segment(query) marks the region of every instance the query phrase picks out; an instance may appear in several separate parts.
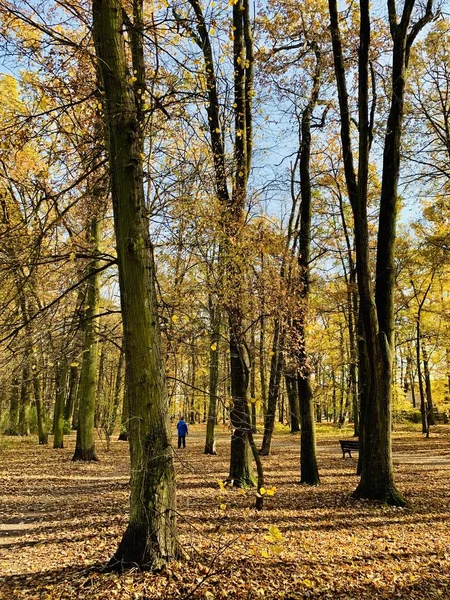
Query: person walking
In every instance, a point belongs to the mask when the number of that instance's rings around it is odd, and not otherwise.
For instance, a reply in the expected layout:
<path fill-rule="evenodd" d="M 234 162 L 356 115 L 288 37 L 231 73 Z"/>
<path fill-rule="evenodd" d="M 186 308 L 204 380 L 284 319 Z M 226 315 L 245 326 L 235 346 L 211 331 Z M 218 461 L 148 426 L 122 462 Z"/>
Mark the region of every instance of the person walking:
<path fill-rule="evenodd" d="M 186 449 L 186 435 L 188 435 L 188 428 L 187 424 L 184 420 L 182 416 L 177 424 L 178 438 L 178 447 L 180 449 L 182 445 L 184 449 L 185 447 Z"/>

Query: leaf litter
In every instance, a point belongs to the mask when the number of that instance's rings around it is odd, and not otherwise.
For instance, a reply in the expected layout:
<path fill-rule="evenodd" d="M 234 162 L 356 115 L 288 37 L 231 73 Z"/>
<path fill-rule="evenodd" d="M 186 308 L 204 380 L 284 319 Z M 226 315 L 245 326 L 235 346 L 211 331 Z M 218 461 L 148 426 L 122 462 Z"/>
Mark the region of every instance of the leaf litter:
<path fill-rule="evenodd" d="M 255 491 L 240 492 L 219 484 L 228 477 L 229 433 L 218 428 L 216 457 L 203 455 L 204 427 L 195 426 L 190 436 L 187 450 L 176 451 L 178 530 L 185 558 L 171 563 L 158 574 L 133 571 L 121 576 L 100 572 L 115 550 L 127 523 L 129 487 L 128 445 L 122 442 L 112 442 L 109 454 L 99 448 L 100 463 L 71 463 L 75 439 L 72 434 L 65 439 L 66 449 L 58 450 L 30 444 L 28 440 L 2 438 L 0 445 L 0 598 L 33 600 L 106 599 L 114 598 L 135 600 L 228 598 L 297 600 L 305 598 L 339 599 L 450 599 L 450 427 L 439 426 L 427 441 L 418 432 L 400 431 L 394 433 L 394 460 L 397 485 L 410 502 L 406 510 L 353 499 L 351 495 L 356 486 L 356 458 L 342 460 L 337 439 L 351 435 L 350 430 L 331 433 L 329 428 L 318 428 L 318 456 L 322 485 L 314 488 L 299 485 L 298 435 L 278 433 L 274 439 L 272 456 L 264 458 L 265 480 L 273 495 L 266 494 L 263 512 L 254 510 Z"/>

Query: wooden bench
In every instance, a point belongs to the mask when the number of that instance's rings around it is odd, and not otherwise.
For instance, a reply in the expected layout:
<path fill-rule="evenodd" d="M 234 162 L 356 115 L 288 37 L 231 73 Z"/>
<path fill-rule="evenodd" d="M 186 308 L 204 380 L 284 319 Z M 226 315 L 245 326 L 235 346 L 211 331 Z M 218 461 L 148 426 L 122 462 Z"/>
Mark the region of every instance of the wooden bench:
<path fill-rule="evenodd" d="M 351 457 L 351 451 L 354 450 L 359 451 L 359 440 L 340 440 L 340 443 L 343 454 L 343 459 L 345 459 L 346 452 L 347 454 L 348 452 L 350 459 Z"/>

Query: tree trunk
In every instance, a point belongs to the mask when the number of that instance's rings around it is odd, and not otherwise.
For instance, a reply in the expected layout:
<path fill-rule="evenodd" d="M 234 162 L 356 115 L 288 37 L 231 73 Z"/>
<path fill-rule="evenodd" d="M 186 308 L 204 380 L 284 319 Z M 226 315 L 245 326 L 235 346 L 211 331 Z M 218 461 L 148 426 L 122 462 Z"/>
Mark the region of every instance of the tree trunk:
<path fill-rule="evenodd" d="M 211 327 L 209 357 L 210 361 L 209 368 L 209 401 L 204 454 L 216 455 L 215 440 L 215 427 L 217 416 L 217 399 L 219 379 L 219 356 L 220 334 L 220 308 L 214 303 L 211 293 L 209 296 L 209 308 Z"/>
<path fill-rule="evenodd" d="M 266 417 L 267 411 L 267 392 L 266 369 L 265 346 L 266 319 L 263 313 L 260 320 L 259 352 L 259 366 L 260 378 L 261 400 L 264 419 Z M 265 306 L 264 296 L 263 296 L 261 309 L 264 314 Z M 263 270 L 263 258 L 262 261 L 262 265 L 261 269 Z"/>
<path fill-rule="evenodd" d="M 122 403 L 121 422 L 121 428 L 118 439 L 120 441 L 128 441 L 128 427 L 129 419 L 128 400 L 127 391 L 125 386 Z"/>
<path fill-rule="evenodd" d="M 229 320 L 230 342 L 230 367 L 232 406 L 230 413 L 230 418 L 234 431 L 232 435 L 230 462 L 230 477 L 236 487 L 254 486 L 256 482 L 253 470 L 248 435 L 251 430 L 248 408 L 248 396 L 250 369 L 250 358 L 245 339 L 244 317 L 243 312 L 244 286 L 242 265 L 246 262 L 241 246 L 244 221 L 248 179 L 250 170 L 252 151 L 251 105 L 253 98 L 253 57 L 248 0 L 238 0 L 233 5 L 234 116 L 235 128 L 233 193 L 228 206 L 224 206 L 224 231 L 226 239 L 226 280 L 228 295 L 226 302 Z"/>
<path fill-rule="evenodd" d="M 9 420 L 8 427 L 4 434 L 11 436 L 18 436 L 19 434 L 18 426 L 19 420 L 19 400 L 20 396 L 19 391 L 19 380 L 18 376 L 14 372 L 12 379 L 10 388 L 9 407 Z"/>
<path fill-rule="evenodd" d="M 315 54 L 315 68 L 310 100 L 303 111 L 301 121 L 300 172 L 300 186 L 301 194 L 298 260 L 300 281 L 300 292 L 301 304 L 298 316 L 294 322 L 297 339 L 296 355 L 298 372 L 297 381 L 299 395 L 301 438 L 301 454 L 300 461 L 301 483 L 312 485 L 320 484 L 316 453 L 314 410 L 314 403 L 310 377 L 311 371 L 306 348 L 306 319 L 309 297 L 310 275 L 312 202 L 310 167 L 311 141 L 311 123 L 312 113 L 317 103 L 319 93 L 322 70 L 321 57 L 318 47 L 314 45 L 313 49 Z"/>
<path fill-rule="evenodd" d="M 425 387 L 426 401 L 427 423 L 427 437 L 429 437 L 429 428 L 431 425 L 435 425 L 434 412 L 432 396 L 431 383 L 429 368 L 429 363 L 428 354 L 423 344 L 422 346 L 422 351 L 424 370 Z"/>
<path fill-rule="evenodd" d="M 250 374 L 250 389 L 251 407 L 250 405 L 251 413 L 251 424 L 252 432 L 256 433 L 257 429 L 256 420 L 257 415 L 256 414 L 256 349 L 255 332 L 255 328 L 253 325 L 251 329 L 250 344 L 250 363 L 251 367 Z"/>
<path fill-rule="evenodd" d="M 426 434 L 428 430 L 428 423 L 426 406 L 425 393 L 424 389 L 422 372 L 421 363 L 421 342 L 420 319 L 420 310 L 417 315 L 416 324 L 416 349 L 417 371 L 419 386 L 420 403 L 420 407 L 422 427 L 422 433 Z"/>
<path fill-rule="evenodd" d="M 284 332 L 281 325 L 281 320 L 277 318 L 275 321 L 273 338 L 269 386 L 267 408 L 264 421 L 264 431 L 262 445 L 259 454 L 265 456 L 270 454 L 272 438 L 275 424 L 276 410 L 278 402 L 283 365 L 283 358 Z"/>
<path fill-rule="evenodd" d="M 369 50 L 371 38 L 369 0 L 360 0 L 360 40 L 358 70 L 359 152 L 358 181 L 356 177 L 353 159 L 348 98 L 344 60 L 336 0 L 329 0 L 331 34 L 341 120 L 341 134 L 346 182 L 354 216 L 357 276 L 366 353 L 367 390 L 364 423 L 364 444 L 361 459 L 361 480 L 354 494 L 359 497 L 383 501 L 389 504 L 400 505 L 406 503 L 394 485 L 391 448 L 392 364 L 394 313 L 393 309 L 395 268 L 395 247 L 400 151 L 404 105 L 406 71 L 411 47 L 418 33 L 432 17 L 432 0 L 427 5 L 422 17 L 410 27 L 415 0 L 405 0 L 400 20 L 396 13 L 395 2 L 389 5 L 389 22 L 393 45 L 392 89 L 384 145 L 382 183 L 378 229 L 376 268 L 376 289 L 373 295 L 370 267 L 367 209 L 367 192 L 369 165 L 369 152 L 372 135 L 371 123 L 369 119 Z"/>
<path fill-rule="evenodd" d="M 89 230 L 90 234 L 89 238 L 92 243 L 92 250 L 94 254 L 88 268 L 89 277 L 87 281 L 86 307 L 84 313 L 84 326 L 85 336 L 80 381 L 79 393 L 78 422 L 75 453 L 72 458 L 73 461 L 98 461 L 95 451 L 94 431 L 95 406 L 98 383 L 99 362 L 98 351 L 98 321 L 100 294 L 100 275 L 98 271 L 98 247 L 100 240 L 100 225 L 98 217 L 94 217 L 91 222 Z"/>
<path fill-rule="evenodd" d="M 156 300 L 155 267 L 144 193 L 142 157 L 143 152 L 142 125 L 144 118 L 142 110 L 142 93 L 145 88 L 145 70 L 142 41 L 143 31 L 143 6 L 139 0 L 133 3 L 134 21 L 128 32 L 131 49 L 132 68 L 128 69 L 124 33 L 124 9 L 119 0 L 93 0 L 93 35 L 105 96 L 105 122 L 112 194 L 123 325 L 123 340 L 126 362 L 125 384 L 129 416 L 128 430 L 131 461 L 131 483 L 130 514 L 128 526 L 116 552 L 109 562 L 108 569 L 119 571 L 132 568 L 156 570 L 169 560 L 178 556 L 175 503 L 175 480 L 169 414 L 169 404 L 161 350 L 161 342 Z M 134 74 L 135 84 L 130 84 L 130 70 Z"/>
<path fill-rule="evenodd" d="M 67 397 L 64 410 L 64 418 L 66 422 L 70 423 L 73 415 L 77 393 L 78 384 L 79 378 L 78 367 L 75 363 L 70 366 L 69 381 Z"/>
<path fill-rule="evenodd" d="M 64 404 L 66 395 L 67 377 L 67 363 L 65 358 L 61 358 L 56 364 L 55 375 L 55 403 L 54 408 L 53 431 L 54 436 L 53 447 L 55 449 L 64 447 L 63 441 L 64 431 Z"/>
<path fill-rule="evenodd" d="M 18 428 L 20 436 L 30 436 L 30 413 L 32 397 L 31 385 L 30 360 L 30 352 L 26 350 L 23 358 L 22 375 L 20 398 L 19 421 Z"/>
<path fill-rule="evenodd" d="M 300 423 L 298 387 L 296 379 L 294 374 L 285 370 L 285 381 L 290 413 L 290 425 L 291 433 L 295 433 L 300 431 Z"/>

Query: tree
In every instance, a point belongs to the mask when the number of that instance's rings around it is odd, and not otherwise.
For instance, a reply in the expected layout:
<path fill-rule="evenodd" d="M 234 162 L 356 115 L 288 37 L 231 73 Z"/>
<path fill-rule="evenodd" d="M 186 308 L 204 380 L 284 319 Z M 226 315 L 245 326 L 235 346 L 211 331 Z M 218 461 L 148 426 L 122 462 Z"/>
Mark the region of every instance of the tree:
<path fill-rule="evenodd" d="M 143 41 L 143 4 L 138 0 L 133 3 L 133 16 L 129 17 L 118 0 L 93 0 L 93 35 L 104 94 L 104 115 L 113 205 L 123 324 L 123 340 L 126 363 L 125 384 L 129 421 L 128 432 L 131 460 L 131 490 L 129 523 L 117 550 L 108 565 L 108 569 L 120 571 L 136 567 L 154 570 L 178 554 L 175 509 L 175 483 L 170 435 L 168 398 L 161 352 L 161 342 L 156 304 L 155 267 L 145 202 L 142 159 L 143 149 L 143 122 L 142 95 L 146 87 Z M 125 48 L 125 35 L 131 46 L 131 66 Z"/>
<path fill-rule="evenodd" d="M 423 13 L 411 24 L 416 0 L 405 0 L 399 20 L 395 0 L 388 0 L 389 26 L 393 44 L 390 104 L 384 143 L 376 264 L 376 285 L 374 291 L 370 272 L 367 200 L 369 158 L 373 121 L 369 114 L 369 58 L 371 29 L 369 3 L 365 0 L 360 2 L 358 81 L 359 162 L 357 175 L 354 167 L 346 76 L 336 0 L 329 0 L 331 34 L 341 121 L 341 133 L 346 181 L 354 218 L 358 286 L 365 347 L 365 369 L 366 379 L 362 407 L 362 428 L 361 479 L 355 494 L 359 497 L 380 500 L 393 505 L 403 505 L 405 501 L 394 485 L 391 443 L 391 413 L 394 300 L 394 265 L 401 136 L 404 110 L 405 83 L 411 47 L 420 31 L 432 18 L 433 2 L 429 0 Z"/>

